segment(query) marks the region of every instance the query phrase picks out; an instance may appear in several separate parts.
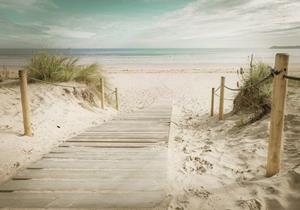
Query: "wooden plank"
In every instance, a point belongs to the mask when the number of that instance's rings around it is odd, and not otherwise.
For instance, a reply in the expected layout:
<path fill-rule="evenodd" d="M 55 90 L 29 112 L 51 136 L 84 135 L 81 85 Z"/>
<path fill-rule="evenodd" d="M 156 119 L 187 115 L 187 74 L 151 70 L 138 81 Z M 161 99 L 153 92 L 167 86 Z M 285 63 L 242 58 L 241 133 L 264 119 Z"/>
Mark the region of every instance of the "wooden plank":
<path fill-rule="evenodd" d="M 130 124 L 132 125 L 133 124 L 137 125 L 140 124 L 142 126 L 168 126 L 168 122 L 160 122 L 157 120 L 140 121 L 134 120 L 127 120 L 127 121 L 120 119 L 115 119 L 106 124 L 107 125 L 111 125 L 120 126 L 118 125 L 122 126 Z M 101 127 L 104 126 L 103 124 Z"/>
<path fill-rule="evenodd" d="M 162 205 L 162 197 L 164 197 L 165 191 L 142 191 L 140 192 L 128 192 L 124 193 L 120 192 L 106 193 L 89 192 L 71 193 L 47 192 L 26 192 L 0 193 L 0 207 L 23 208 L 90 208 L 96 209 L 103 208 L 118 208 L 129 208 L 133 207 L 142 206 L 146 208 L 149 208 Z M 143 209 L 142 207 L 137 209 Z"/>
<path fill-rule="evenodd" d="M 137 154 L 142 152 L 149 153 L 149 154 L 152 152 L 154 156 L 157 152 L 162 151 L 163 151 L 167 148 L 159 147 L 161 148 L 156 147 L 138 148 L 128 148 L 125 150 L 122 148 L 112 148 L 114 149 L 106 148 L 101 148 L 100 152 L 98 148 L 94 148 L 76 147 L 57 147 L 52 149 L 52 152 L 79 152 L 98 153 L 105 153 L 109 152 L 117 154 L 122 153 L 126 153 Z"/>
<path fill-rule="evenodd" d="M 163 155 L 150 154 L 146 154 L 142 155 L 143 154 L 138 154 L 110 153 L 99 154 L 95 153 L 49 153 L 45 155 L 44 154 L 43 158 L 54 158 L 79 159 L 83 159 L 90 160 L 88 159 L 95 160 L 154 160 L 160 160 L 158 159 L 164 160 L 167 156 L 164 152 Z"/>
<path fill-rule="evenodd" d="M 123 178 L 119 181 L 97 180 L 88 181 L 90 180 L 12 180 L 7 182 L 0 186 L 0 191 L 10 191 L 8 190 L 17 191 L 27 191 L 25 190 L 32 191 L 73 191 L 71 192 L 80 191 L 106 192 L 113 191 L 144 191 L 145 189 L 150 190 L 164 190 L 166 186 L 165 180 L 160 181 L 155 179 L 156 180 L 149 180 L 147 183 L 142 180 L 128 180 L 127 179 L 125 183 Z"/>
<path fill-rule="evenodd" d="M 112 135 L 110 134 L 103 133 L 99 133 L 85 132 L 86 133 L 82 133 L 72 138 L 74 138 L 84 136 L 89 136 L 104 137 L 113 139 L 116 138 L 132 138 L 136 139 L 141 138 L 166 138 L 168 137 L 168 133 L 163 133 L 165 134 L 159 133 L 129 133 L 125 134 L 121 133 L 120 134 L 116 133 Z"/>
<path fill-rule="evenodd" d="M 147 130 L 143 131 L 118 131 L 120 130 L 114 131 L 86 131 L 82 134 L 88 133 L 89 134 L 95 134 L 99 135 L 104 134 L 108 135 L 112 135 L 131 134 L 137 135 L 142 134 L 168 134 L 168 130 L 166 129 L 165 129 L 161 131 L 145 131 Z"/>
<path fill-rule="evenodd" d="M 60 147 L 89 147 L 108 148 L 144 148 L 150 146 L 154 146 L 166 142 L 166 140 L 161 140 L 163 141 L 155 142 L 156 143 L 150 142 L 145 142 L 141 143 L 137 142 L 132 143 L 128 142 L 107 142 L 87 141 L 75 142 L 77 141 L 71 142 L 66 142 L 61 144 Z"/>
<path fill-rule="evenodd" d="M 165 141 L 167 139 L 105 139 L 100 137 L 99 139 L 97 138 L 82 137 L 80 138 L 73 138 L 69 140 L 65 141 L 66 142 L 90 142 L 107 143 L 156 143 L 161 141 Z"/>
<path fill-rule="evenodd" d="M 120 179 L 126 177 L 129 179 L 166 179 L 166 171 L 157 171 L 150 170 L 147 168 L 143 170 L 137 170 L 139 169 L 129 171 L 123 170 L 70 170 L 62 169 L 64 170 L 56 169 L 41 169 L 43 170 L 28 169 L 21 171 L 14 176 L 14 179 L 52 179 L 85 179 L 89 180 L 94 179 Z"/>
<path fill-rule="evenodd" d="M 86 160 L 67 160 L 65 159 L 61 160 L 43 159 L 39 161 L 38 161 L 30 166 L 30 168 L 51 168 L 80 169 L 106 169 L 104 168 L 113 169 L 117 168 L 122 169 L 131 169 L 147 167 L 151 167 L 155 166 L 155 167 L 163 169 L 166 165 L 165 161 L 157 160 L 148 161 L 140 160 L 133 161 L 119 160 Z"/>
<path fill-rule="evenodd" d="M 104 125 L 101 127 L 87 129 L 86 132 L 115 132 L 113 131 L 118 132 L 165 132 L 169 130 L 170 129 L 166 126 L 157 126 L 153 125 L 149 126 L 144 126 L 140 124 L 136 124 L 136 126 L 128 126 L 128 124 L 124 125 L 120 125 L 120 124 L 116 126 L 114 125 Z"/>
<path fill-rule="evenodd" d="M 148 207 L 153 208 L 161 205 L 165 198 L 167 183 L 167 145 L 164 143 L 168 141 L 171 107 L 163 105 L 159 105 L 151 108 L 133 113 L 123 115 L 118 118 L 99 126 L 91 128 L 85 132 L 68 140 L 52 150 L 49 154 L 44 155 L 42 159 L 16 174 L 13 179 L 0 186 L 0 207 L 27 208 L 31 209 L 35 207 L 42 208 L 100 208 L 132 208 L 143 209 Z"/>
<path fill-rule="evenodd" d="M 105 135 L 90 134 L 84 133 L 82 134 L 74 137 L 71 139 L 79 139 L 85 137 L 83 138 L 88 138 L 93 139 L 91 138 L 100 139 L 126 139 L 130 140 L 134 139 L 141 140 L 146 139 L 144 140 L 159 139 L 167 139 L 168 137 L 168 135 L 133 135 Z"/>

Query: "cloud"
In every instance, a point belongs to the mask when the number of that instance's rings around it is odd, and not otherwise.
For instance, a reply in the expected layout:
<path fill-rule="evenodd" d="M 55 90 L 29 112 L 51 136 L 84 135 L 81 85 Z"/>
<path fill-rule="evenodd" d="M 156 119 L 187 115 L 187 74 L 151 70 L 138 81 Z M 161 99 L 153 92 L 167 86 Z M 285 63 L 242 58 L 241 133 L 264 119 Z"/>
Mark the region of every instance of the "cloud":
<path fill-rule="evenodd" d="M 58 8 L 52 0 L 12 0 L 0 0 L 0 7 L 14 10 L 18 12 L 22 12 L 30 10 L 40 10 L 48 8 Z"/>
<path fill-rule="evenodd" d="M 8 8 L 19 12 L 19 22 L 14 22 L 0 15 L 1 38 L 9 40 L 10 36 L 13 44 L 17 37 L 25 43 L 37 45 L 44 42 L 39 40 L 46 40 L 54 46 L 65 47 L 245 47 L 268 46 L 276 44 L 298 44 L 300 32 L 300 0 L 198 0 L 190 2 L 184 7 L 161 15 L 144 18 L 137 16 L 133 17 L 120 17 L 113 14 L 65 13 L 63 8 L 59 8 L 50 0 L 0 0 L 0 8 Z M 156 4 L 158 0 L 144 0 Z M 0 45 L 6 43 L 1 41 Z"/>
<path fill-rule="evenodd" d="M 54 36 L 58 36 L 68 38 L 88 39 L 89 39 L 95 36 L 97 34 L 93 32 L 82 31 L 69 29 L 65 27 L 55 26 L 49 26 L 49 28 L 46 32 L 50 35 Z"/>
<path fill-rule="evenodd" d="M 219 47 L 214 44 L 220 44 L 220 40 L 226 40 L 221 45 L 225 47 L 235 46 L 233 47 L 243 46 L 252 47 L 253 43 L 262 44 L 256 40 L 260 39 L 264 40 L 266 46 L 277 40 L 281 40 L 285 36 L 290 36 L 291 33 L 299 28 L 300 15 L 298 14 L 300 10 L 300 1 L 286 0 L 231 0 L 199 0 L 191 3 L 179 10 L 166 14 L 159 19 L 158 23 L 153 25 L 149 30 L 144 31 L 144 33 L 140 34 L 140 38 L 152 45 L 156 43 L 168 43 L 170 40 L 178 46 L 198 47 L 207 46 Z M 269 32 L 268 36 L 263 37 L 262 32 Z M 300 40 L 291 39 L 292 43 Z M 252 37 L 253 41 L 249 41 L 249 37 Z M 278 32 L 283 33 L 275 35 Z M 235 40 L 241 40 L 237 43 Z M 152 37 L 159 37 L 154 39 Z M 243 36 L 245 38 L 243 43 Z"/>

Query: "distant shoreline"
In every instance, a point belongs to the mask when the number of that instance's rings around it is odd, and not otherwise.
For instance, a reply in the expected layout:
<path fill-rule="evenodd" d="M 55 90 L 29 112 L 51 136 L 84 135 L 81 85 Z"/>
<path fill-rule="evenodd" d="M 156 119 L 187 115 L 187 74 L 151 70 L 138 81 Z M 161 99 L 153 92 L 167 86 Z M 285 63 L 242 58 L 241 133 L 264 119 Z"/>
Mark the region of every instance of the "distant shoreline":
<path fill-rule="evenodd" d="M 269 48 L 271 49 L 300 49 L 300 46 L 273 46 L 271 47 Z"/>

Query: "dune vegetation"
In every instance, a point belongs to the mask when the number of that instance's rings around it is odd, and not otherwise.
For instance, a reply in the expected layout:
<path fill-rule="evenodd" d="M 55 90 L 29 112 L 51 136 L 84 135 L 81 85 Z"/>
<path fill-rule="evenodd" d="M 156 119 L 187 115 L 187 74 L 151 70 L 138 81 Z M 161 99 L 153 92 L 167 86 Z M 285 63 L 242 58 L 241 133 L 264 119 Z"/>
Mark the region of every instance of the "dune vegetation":
<path fill-rule="evenodd" d="M 259 82 L 270 75 L 270 71 L 267 65 L 263 63 L 258 63 L 252 67 L 251 73 L 247 74 L 246 76 L 242 78 L 242 85 L 239 91 L 234 100 L 233 112 L 234 114 L 239 113 L 243 113 L 252 114 L 250 118 L 245 122 L 245 124 L 253 122 L 260 119 L 271 111 L 271 104 L 272 80 L 267 78 L 264 82 Z"/>
<path fill-rule="evenodd" d="M 100 70 L 99 65 L 95 64 L 85 65 L 78 65 L 79 58 L 77 58 L 61 55 L 54 55 L 46 53 L 38 53 L 32 57 L 28 65 L 25 67 L 28 71 L 30 78 L 51 82 L 64 82 L 73 81 L 87 84 L 88 85 L 96 87 L 99 87 L 100 82 L 100 78 L 103 78 L 103 75 Z"/>

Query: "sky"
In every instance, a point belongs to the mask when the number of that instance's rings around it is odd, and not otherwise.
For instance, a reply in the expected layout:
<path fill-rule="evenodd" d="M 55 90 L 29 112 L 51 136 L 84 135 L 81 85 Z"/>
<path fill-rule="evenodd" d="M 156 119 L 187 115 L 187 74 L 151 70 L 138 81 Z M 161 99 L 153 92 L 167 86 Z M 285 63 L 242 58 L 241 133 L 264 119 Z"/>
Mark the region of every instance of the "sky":
<path fill-rule="evenodd" d="M 300 45 L 300 0 L 0 0 L 0 48 L 228 48 L 238 48 L 269 47 L 273 45 Z"/>

